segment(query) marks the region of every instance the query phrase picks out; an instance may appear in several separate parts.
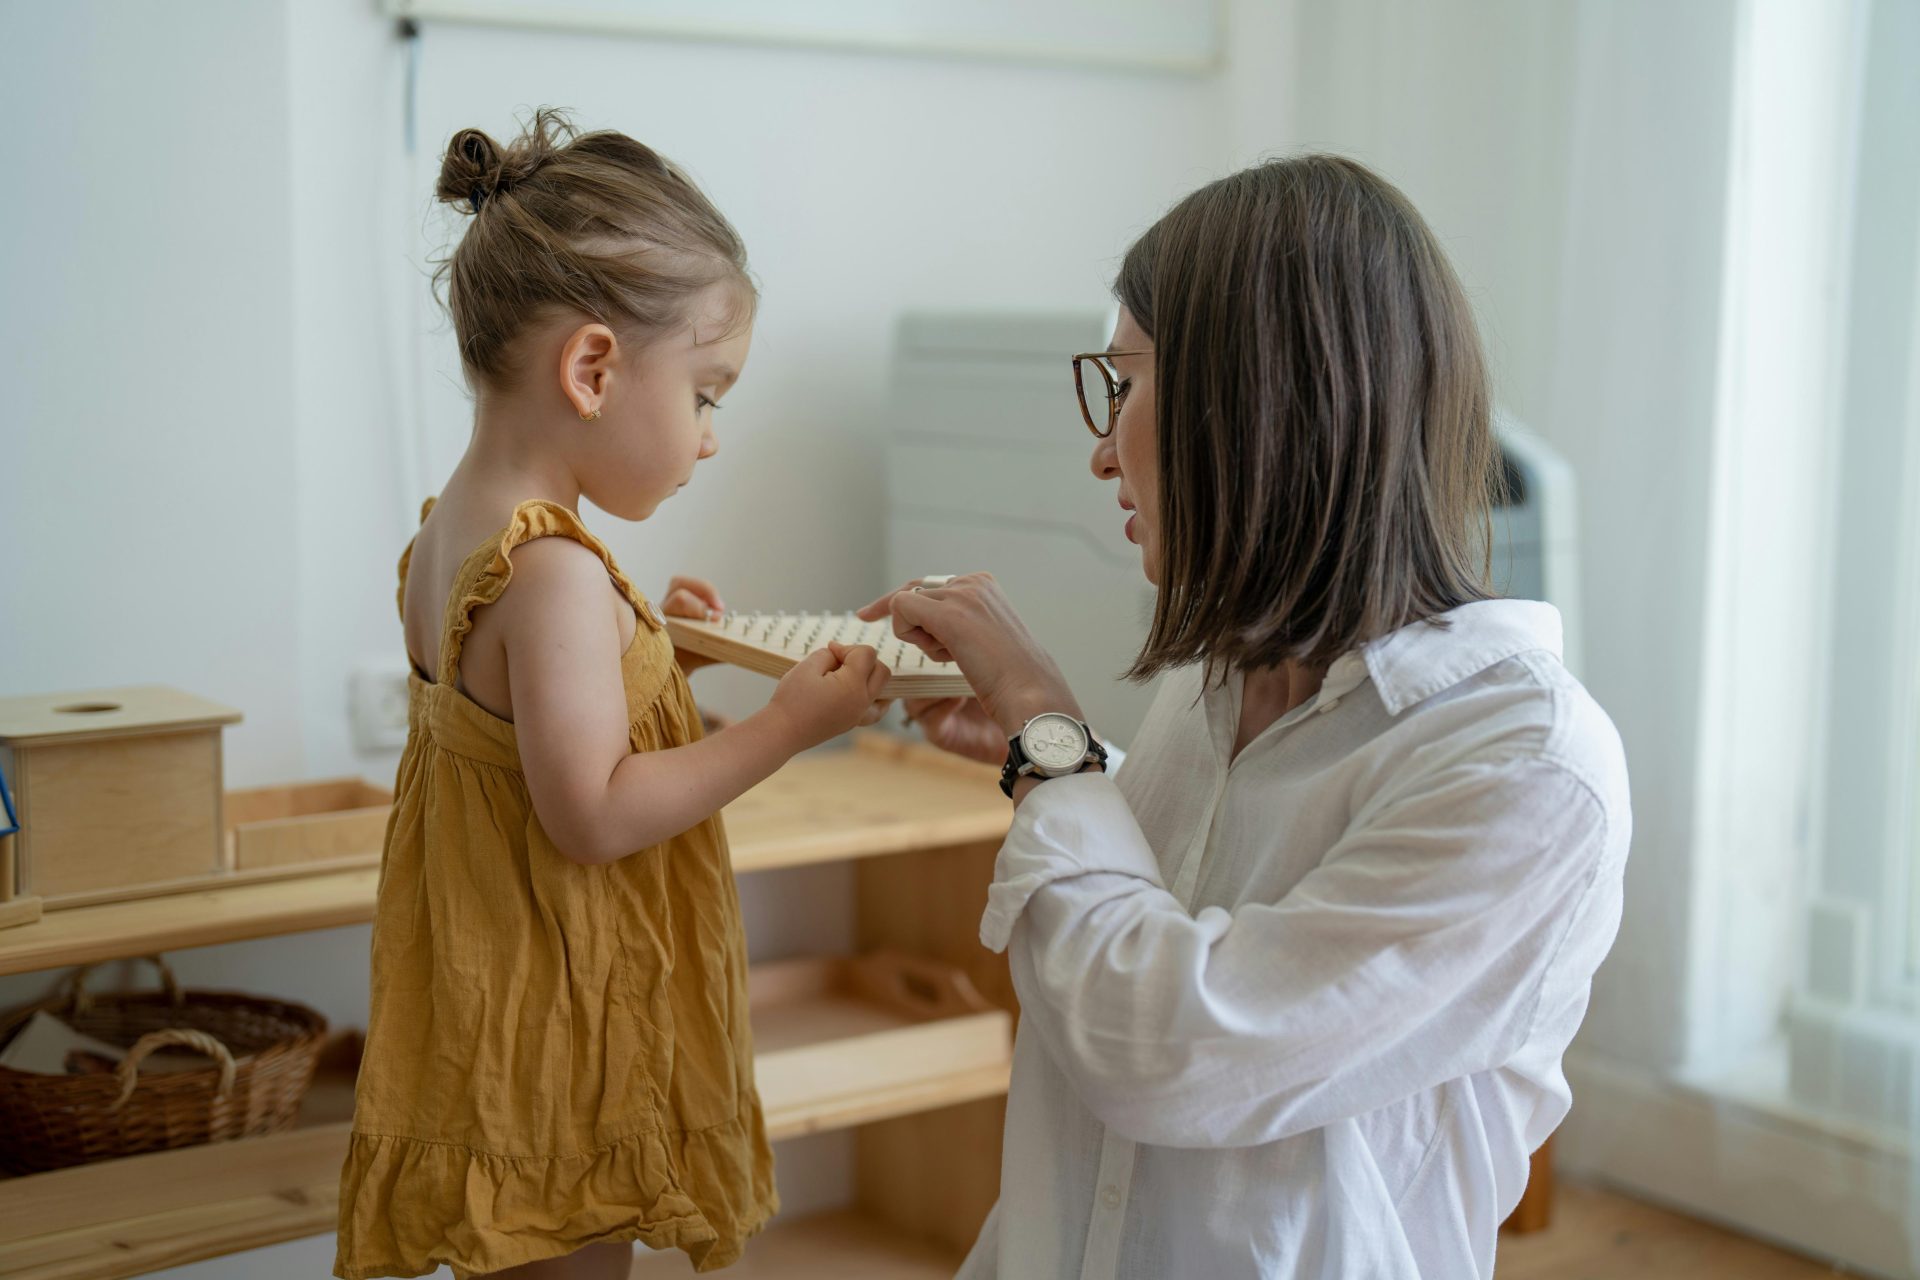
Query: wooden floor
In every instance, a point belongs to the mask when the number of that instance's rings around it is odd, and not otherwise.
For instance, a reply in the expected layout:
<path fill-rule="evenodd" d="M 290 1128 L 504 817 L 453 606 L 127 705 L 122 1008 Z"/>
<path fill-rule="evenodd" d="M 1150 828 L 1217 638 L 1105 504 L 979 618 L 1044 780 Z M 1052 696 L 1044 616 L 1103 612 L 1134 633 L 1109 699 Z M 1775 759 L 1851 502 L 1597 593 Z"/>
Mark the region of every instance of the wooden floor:
<path fill-rule="evenodd" d="M 1741 1235 L 1599 1189 L 1562 1180 L 1554 1201 L 1552 1227 L 1523 1237 L 1503 1232 L 1497 1249 L 1497 1280 L 1745 1280 L 1792 1280 L 1850 1274 L 1843 1269 L 1763 1244 Z"/>

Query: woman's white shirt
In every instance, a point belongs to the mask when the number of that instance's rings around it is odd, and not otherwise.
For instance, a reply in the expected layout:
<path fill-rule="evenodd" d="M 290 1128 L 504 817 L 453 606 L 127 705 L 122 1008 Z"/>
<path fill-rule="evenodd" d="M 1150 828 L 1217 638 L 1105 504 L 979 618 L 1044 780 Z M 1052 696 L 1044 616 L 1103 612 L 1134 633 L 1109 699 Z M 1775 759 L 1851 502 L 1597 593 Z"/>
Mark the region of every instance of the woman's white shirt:
<path fill-rule="evenodd" d="M 1571 1104 L 1560 1060 L 1586 1009 L 1591 977 L 1617 933 L 1630 819 L 1625 762 L 1615 727 L 1560 662 L 1560 618 L 1545 604 L 1491 600 L 1400 630 L 1332 664 L 1321 690 L 1230 759 L 1238 720 L 1239 678 L 1204 689 L 1197 667 L 1168 676 L 1118 775 L 1085 774 L 1044 782 L 1027 797 L 1000 852 L 980 936 L 1008 956 L 1022 1009 L 1008 1104 L 1000 1199 L 959 1275 L 965 1280 L 1492 1276 L 1497 1228 L 1523 1192 L 1530 1156 Z"/>

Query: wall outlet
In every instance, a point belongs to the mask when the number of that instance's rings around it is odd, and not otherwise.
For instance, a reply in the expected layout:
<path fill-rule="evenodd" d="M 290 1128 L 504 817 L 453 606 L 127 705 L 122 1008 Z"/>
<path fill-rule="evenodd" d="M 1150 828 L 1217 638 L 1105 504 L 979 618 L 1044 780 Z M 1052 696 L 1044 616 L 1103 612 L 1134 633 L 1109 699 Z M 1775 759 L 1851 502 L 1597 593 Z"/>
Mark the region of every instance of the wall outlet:
<path fill-rule="evenodd" d="M 403 748 L 407 739 L 409 695 L 408 672 L 405 667 L 381 664 L 360 667 L 351 674 L 349 682 L 350 728 L 355 749 L 363 751 L 391 751 Z"/>

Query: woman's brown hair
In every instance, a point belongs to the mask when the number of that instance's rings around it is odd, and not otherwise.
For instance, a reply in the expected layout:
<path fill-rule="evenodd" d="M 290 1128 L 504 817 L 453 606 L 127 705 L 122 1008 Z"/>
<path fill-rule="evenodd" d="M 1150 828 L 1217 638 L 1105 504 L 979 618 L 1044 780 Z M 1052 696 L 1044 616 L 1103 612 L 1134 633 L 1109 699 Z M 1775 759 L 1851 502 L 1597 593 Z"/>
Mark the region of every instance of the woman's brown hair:
<path fill-rule="evenodd" d="M 1130 247 L 1116 279 L 1114 294 L 1154 341 L 1159 469 L 1160 591 L 1149 635 L 1128 677 L 1142 681 L 1166 668 L 1205 660 L 1209 677 L 1222 669 L 1271 667 L 1289 658 L 1313 668 L 1402 626 L 1487 597 L 1488 505 L 1495 474 L 1487 375 L 1475 324 L 1460 284 L 1429 229 L 1402 193 L 1363 165 L 1337 156 L 1310 155 L 1265 163 L 1211 183 L 1183 199 Z"/>
<path fill-rule="evenodd" d="M 436 286 L 444 286 L 464 366 L 473 382 L 496 387 L 511 378 L 514 340 L 529 323 L 546 314 L 571 310 L 643 339 L 681 321 L 689 297 L 717 281 L 737 281 L 743 311 L 750 315 L 755 298 L 743 243 L 734 229 L 685 173 L 652 149 L 618 131 L 575 132 L 562 112 L 541 108 L 514 142 L 503 148 L 480 129 L 462 129 L 449 142 L 436 188 L 437 198 L 474 217 L 460 243 L 436 267 Z"/>

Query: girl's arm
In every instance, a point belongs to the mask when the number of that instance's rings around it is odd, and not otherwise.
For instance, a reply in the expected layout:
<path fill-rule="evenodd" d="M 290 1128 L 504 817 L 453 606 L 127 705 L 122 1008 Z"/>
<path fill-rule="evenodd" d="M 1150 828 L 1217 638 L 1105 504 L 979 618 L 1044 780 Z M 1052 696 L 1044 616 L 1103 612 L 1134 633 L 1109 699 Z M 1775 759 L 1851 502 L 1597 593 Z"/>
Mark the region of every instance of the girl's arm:
<path fill-rule="evenodd" d="M 609 862 L 668 840 L 702 821 L 772 774 L 792 755 L 851 729 L 865 717 L 889 675 L 871 648 L 816 653 L 785 676 L 768 706 L 734 725 L 690 745 L 646 752 L 630 750 L 618 614 L 609 604 L 609 581 L 602 559 L 572 539 L 543 537 L 515 550 L 513 586 L 496 602 L 520 755 L 534 808 L 548 835 L 569 858 L 587 864 Z"/>

